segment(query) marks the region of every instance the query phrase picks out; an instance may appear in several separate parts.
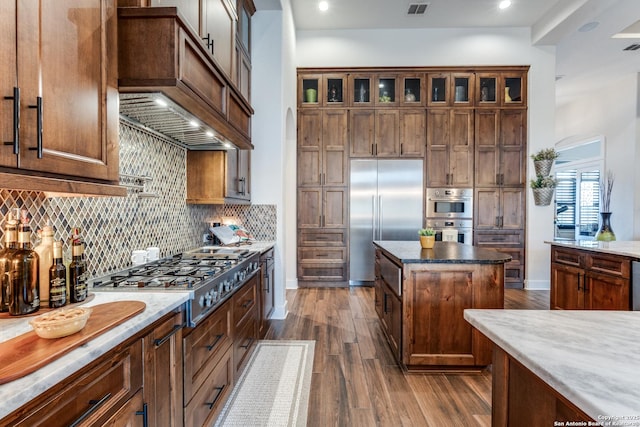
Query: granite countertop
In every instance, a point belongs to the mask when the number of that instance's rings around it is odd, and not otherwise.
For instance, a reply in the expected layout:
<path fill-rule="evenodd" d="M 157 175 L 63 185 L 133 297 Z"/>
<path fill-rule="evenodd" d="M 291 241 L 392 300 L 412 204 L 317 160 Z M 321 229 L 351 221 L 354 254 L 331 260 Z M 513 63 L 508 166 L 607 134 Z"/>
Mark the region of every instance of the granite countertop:
<path fill-rule="evenodd" d="M 464 310 L 465 319 L 491 340 L 596 421 L 603 421 L 603 417 L 624 417 L 629 424 L 610 424 L 619 425 L 640 426 L 640 312 L 607 311 L 503 310 L 472 310 Z"/>
<path fill-rule="evenodd" d="M 95 297 L 85 305 L 90 306 L 115 301 L 130 300 L 143 301 L 146 305 L 145 310 L 122 324 L 104 333 L 33 373 L 21 378 L 0 386 L 0 420 L 7 415 L 65 378 L 79 370 L 111 349 L 182 305 L 187 301 L 189 296 L 189 292 L 154 293 L 150 292 L 126 293 L 108 292 L 110 293 L 94 293 Z M 0 343 L 32 330 L 28 322 L 34 317 L 20 317 L 22 318 L 0 319 Z"/>
<path fill-rule="evenodd" d="M 588 240 L 570 241 L 557 241 L 545 241 L 545 243 L 553 245 L 590 251 L 609 254 L 624 256 L 640 259 L 640 241 L 619 241 L 605 242 Z"/>
<path fill-rule="evenodd" d="M 511 261 L 511 256 L 494 250 L 480 248 L 470 245 L 461 244 L 456 242 L 436 242 L 433 249 L 422 249 L 419 241 L 373 241 L 374 245 L 384 250 L 403 263 L 444 263 L 467 264 L 496 264 L 505 263 Z"/>

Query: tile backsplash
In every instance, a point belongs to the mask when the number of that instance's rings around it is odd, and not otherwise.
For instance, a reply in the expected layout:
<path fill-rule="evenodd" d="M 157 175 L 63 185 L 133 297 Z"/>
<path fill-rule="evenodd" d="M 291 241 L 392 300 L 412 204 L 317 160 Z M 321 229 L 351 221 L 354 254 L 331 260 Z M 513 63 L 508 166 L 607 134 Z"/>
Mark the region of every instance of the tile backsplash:
<path fill-rule="evenodd" d="M 44 193 L 21 191 L 0 188 L 0 213 L 2 220 L 11 207 L 26 208 L 31 216 L 34 230 L 50 221 L 56 232 L 55 239 L 68 238 L 72 227 L 80 227 L 85 240 L 88 268 L 91 276 L 97 276 L 129 266 L 131 250 L 155 246 L 160 247 L 161 256 L 167 256 L 195 248 L 200 244 L 209 222 L 227 218 L 244 227 L 259 240 L 276 240 L 276 205 L 186 205 L 186 153 L 185 149 L 125 122 L 120 122 L 120 175 L 146 176 L 151 179 L 143 184 L 146 195 L 154 194 L 158 197 L 143 197 L 138 189 L 131 189 L 126 197 L 87 197 L 47 198 Z"/>

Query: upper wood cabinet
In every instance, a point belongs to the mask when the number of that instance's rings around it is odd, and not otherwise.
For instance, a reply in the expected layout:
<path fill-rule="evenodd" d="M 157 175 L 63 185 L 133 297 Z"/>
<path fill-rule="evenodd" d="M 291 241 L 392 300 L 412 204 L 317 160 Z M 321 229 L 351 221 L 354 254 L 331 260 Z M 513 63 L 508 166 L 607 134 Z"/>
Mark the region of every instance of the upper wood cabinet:
<path fill-rule="evenodd" d="M 526 170 L 526 123 L 527 109 L 477 109 L 475 114 L 476 154 L 476 164 L 483 166 L 475 168 L 475 185 L 481 187 L 508 186 L 521 186 L 525 184 Z"/>
<path fill-rule="evenodd" d="M 250 203 L 250 150 L 231 149 L 226 151 L 187 151 L 187 203 L 192 204 L 246 204 Z"/>
<path fill-rule="evenodd" d="M 527 71 L 515 70 L 514 71 L 494 72 L 481 72 L 476 74 L 476 106 L 481 107 L 527 107 Z"/>
<path fill-rule="evenodd" d="M 348 186 L 347 139 L 347 122 L 348 118 L 346 109 L 326 110 L 303 110 L 299 113 L 298 130 L 298 186 L 317 186 L 321 185 L 338 186 Z"/>
<path fill-rule="evenodd" d="M 472 73 L 427 73 L 427 106 L 432 107 L 473 106 L 474 100 L 474 87 L 475 75 Z"/>
<path fill-rule="evenodd" d="M 374 78 L 372 74 L 364 74 L 354 73 L 349 75 L 348 79 L 350 91 L 349 92 L 349 104 L 352 106 L 361 106 L 365 107 L 374 105 L 372 89 L 374 82 Z"/>
<path fill-rule="evenodd" d="M 349 111 L 350 115 L 350 142 L 349 153 L 350 157 L 401 157 L 400 134 L 400 111 L 396 109 L 354 109 Z M 413 120 L 407 115 L 403 134 L 407 139 L 411 134 L 420 133 L 420 130 L 409 129 L 410 126 L 419 126 L 423 124 L 418 120 Z M 407 157 L 415 157 L 415 148 L 410 145 L 415 143 L 412 139 L 408 144 Z"/>
<path fill-rule="evenodd" d="M 472 109 L 464 109 L 449 108 L 445 109 L 427 109 L 427 187 L 473 187 L 474 158 L 474 113 Z"/>
<path fill-rule="evenodd" d="M 114 182 L 118 180 L 118 103 L 116 9 L 115 0 L 71 0 L 60 3 L 26 0 L 17 2 L 3 1 L 0 7 L 0 22 L 4 30 L 0 48 L 0 90 L 3 98 L 0 103 L 0 130 L 3 142 L 10 142 L 0 146 L 0 165 L 26 171 L 42 172 Z"/>
<path fill-rule="evenodd" d="M 424 106 L 425 104 L 426 82 L 424 73 L 416 73 L 414 74 L 404 74 L 400 75 L 400 85 L 402 92 L 400 99 L 400 106 L 413 107 Z"/>
<path fill-rule="evenodd" d="M 255 13 L 256 9 L 252 0 L 238 0 L 237 6 L 238 16 L 235 47 L 236 49 L 236 69 L 235 82 L 240 92 L 247 100 L 251 100 L 251 16 Z"/>
<path fill-rule="evenodd" d="M 426 144 L 426 114 L 424 109 L 416 109 L 404 110 L 399 111 L 400 116 L 399 119 L 400 127 L 399 131 L 400 153 L 400 157 L 415 157 L 420 158 L 424 157 Z"/>
<path fill-rule="evenodd" d="M 318 107 L 318 106 L 343 108 L 348 102 L 348 79 L 346 74 L 336 73 L 338 74 L 314 74 L 299 76 L 298 81 L 298 106 L 303 108 L 306 107 Z"/>
<path fill-rule="evenodd" d="M 397 107 L 402 96 L 400 92 L 398 82 L 399 80 L 397 75 L 393 74 L 376 74 L 374 97 L 374 104 L 378 107 Z"/>
<path fill-rule="evenodd" d="M 235 9 L 236 5 L 227 0 L 201 0 L 202 25 L 200 35 L 203 39 L 217 63 L 233 82 L 235 75 L 235 53 L 236 31 L 237 14 Z"/>

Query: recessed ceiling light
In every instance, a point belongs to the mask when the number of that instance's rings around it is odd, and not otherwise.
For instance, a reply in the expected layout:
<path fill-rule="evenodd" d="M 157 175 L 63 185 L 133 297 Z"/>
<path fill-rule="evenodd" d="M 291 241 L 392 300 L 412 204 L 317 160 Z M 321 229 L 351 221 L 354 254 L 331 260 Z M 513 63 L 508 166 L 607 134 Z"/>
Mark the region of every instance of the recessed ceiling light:
<path fill-rule="evenodd" d="M 509 0 L 502 0 L 499 4 L 499 8 L 501 9 L 505 9 L 511 6 L 511 1 Z"/>
<path fill-rule="evenodd" d="M 318 6 L 321 11 L 327 11 L 329 7 L 329 6 L 328 2 L 323 0 L 319 2 Z"/>

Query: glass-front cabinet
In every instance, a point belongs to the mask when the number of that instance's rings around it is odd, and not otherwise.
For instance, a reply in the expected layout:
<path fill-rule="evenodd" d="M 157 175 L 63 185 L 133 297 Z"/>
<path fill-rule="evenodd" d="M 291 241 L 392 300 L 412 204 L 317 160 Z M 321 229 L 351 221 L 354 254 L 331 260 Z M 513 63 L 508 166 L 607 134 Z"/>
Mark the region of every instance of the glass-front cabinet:
<path fill-rule="evenodd" d="M 346 102 L 347 86 L 347 80 L 346 75 L 340 74 L 335 75 L 323 75 L 324 91 L 324 106 L 334 106 L 339 107 L 344 106 Z"/>
<path fill-rule="evenodd" d="M 526 86 L 527 88 L 526 74 L 519 71 L 514 72 L 494 73 L 478 73 L 476 76 L 476 91 L 478 95 L 476 101 L 476 106 L 481 106 L 496 107 L 500 106 L 505 107 L 521 107 L 526 106 Z"/>
<path fill-rule="evenodd" d="M 474 101 L 474 73 L 429 73 L 427 76 L 427 105 L 431 107 L 442 106 L 472 106 Z"/>
<path fill-rule="evenodd" d="M 404 75 L 400 77 L 402 92 L 402 96 L 400 99 L 400 105 L 405 106 L 424 106 L 424 74 L 412 74 L 410 75 Z"/>
<path fill-rule="evenodd" d="M 306 75 L 302 75 L 298 77 L 298 107 L 316 107 L 321 105 L 321 98 L 323 94 L 323 89 L 322 85 L 323 81 L 321 74 L 313 75 L 315 74 L 310 74 Z"/>
<path fill-rule="evenodd" d="M 398 78 L 394 75 L 379 75 L 376 80 L 376 95 L 374 100 L 375 106 L 398 106 L 398 100 L 399 96 L 397 85 Z"/>
<path fill-rule="evenodd" d="M 299 77 L 298 86 L 298 105 L 301 107 L 308 107 L 329 106 L 342 107 L 346 105 L 346 97 L 348 92 L 347 85 L 347 78 L 346 74 L 307 74 Z"/>
<path fill-rule="evenodd" d="M 366 74 L 351 74 L 349 77 L 349 84 L 351 96 L 350 103 L 353 106 L 370 106 L 373 104 L 372 93 L 372 85 L 373 79 L 372 75 Z"/>

